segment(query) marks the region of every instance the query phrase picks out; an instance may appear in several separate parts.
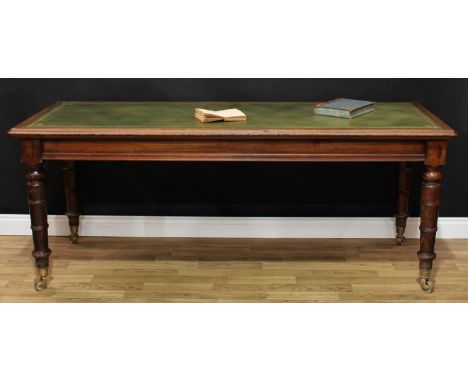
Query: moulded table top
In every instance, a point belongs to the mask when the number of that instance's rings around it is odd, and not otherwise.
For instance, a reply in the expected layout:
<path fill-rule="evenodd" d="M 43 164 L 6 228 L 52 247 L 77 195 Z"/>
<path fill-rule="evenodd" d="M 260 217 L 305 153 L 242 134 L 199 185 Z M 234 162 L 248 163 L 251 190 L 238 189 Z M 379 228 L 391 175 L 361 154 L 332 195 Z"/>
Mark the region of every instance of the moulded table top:
<path fill-rule="evenodd" d="M 411 102 L 375 103 L 375 111 L 352 119 L 346 119 L 316 115 L 313 111 L 314 102 L 201 102 L 61 102 L 10 131 L 12 135 L 43 133 L 49 135 L 56 131 L 70 136 L 74 131 L 87 132 L 98 131 L 103 135 L 114 135 L 116 128 L 121 133 L 133 134 L 142 131 L 150 134 L 169 130 L 177 132 L 183 129 L 184 135 L 197 134 L 220 134 L 224 132 L 229 135 L 238 133 L 242 135 L 248 132 L 276 135 L 280 130 L 286 134 L 293 131 L 313 136 L 314 130 L 333 131 L 347 135 L 345 131 L 364 130 L 370 135 L 380 132 L 392 134 L 397 130 L 407 135 L 424 131 L 426 135 L 455 135 L 453 131 Z M 247 121 L 202 123 L 194 118 L 194 111 L 196 107 L 215 110 L 238 108 L 247 115 Z"/>

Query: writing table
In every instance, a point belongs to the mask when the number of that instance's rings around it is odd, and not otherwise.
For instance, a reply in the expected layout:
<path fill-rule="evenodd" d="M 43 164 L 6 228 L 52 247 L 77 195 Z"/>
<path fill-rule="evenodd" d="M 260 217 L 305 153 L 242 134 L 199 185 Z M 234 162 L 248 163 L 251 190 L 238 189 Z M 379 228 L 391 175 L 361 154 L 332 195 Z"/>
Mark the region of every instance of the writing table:
<path fill-rule="evenodd" d="M 441 166 L 446 163 L 447 141 L 457 133 L 421 105 L 414 103 L 377 103 L 373 112 L 351 120 L 313 115 L 313 103 L 284 102 L 59 102 L 43 110 L 10 130 L 9 134 L 21 140 L 21 162 L 25 165 L 29 207 L 34 248 L 33 252 L 39 277 L 35 285 L 37 290 L 45 289 L 51 251 L 48 246 L 47 201 L 47 184 L 42 162 L 50 160 L 62 161 L 68 218 L 71 232 L 70 238 L 74 244 L 78 238 L 79 215 L 75 166 L 76 161 L 212 161 L 291 162 L 399 162 L 398 193 L 395 219 L 397 244 L 403 244 L 408 211 L 408 199 L 411 162 L 424 162 L 425 168 L 422 179 L 419 266 L 419 283 L 424 291 L 431 292 L 433 288 L 430 275 L 435 254 L 434 249 L 440 200 Z M 246 113 L 247 121 L 204 124 L 194 119 L 194 107 L 216 110 L 236 107 Z"/>

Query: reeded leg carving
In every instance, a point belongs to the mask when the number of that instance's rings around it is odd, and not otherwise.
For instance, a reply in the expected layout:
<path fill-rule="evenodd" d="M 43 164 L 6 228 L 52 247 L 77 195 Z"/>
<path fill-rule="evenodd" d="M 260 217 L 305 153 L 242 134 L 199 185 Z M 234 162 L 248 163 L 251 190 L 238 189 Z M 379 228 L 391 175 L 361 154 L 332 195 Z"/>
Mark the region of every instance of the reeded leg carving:
<path fill-rule="evenodd" d="M 47 190 L 46 177 L 41 165 L 26 166 L 26 174 L 28 202 L 30 214 L 34 248 L 32 254 L 35 259 L 38 275 L 35 283 L 35 287 L 38 291 L 46 289 L 49 264 L 49 257 L 51 252 L 48 246 L 47 200 Z"/>
<path fill-rule="evenodd" d="M 78 239 L 79 215 L 79 209 L 77 189 L 77 184 L 76 167 L 74 161 L 65 161 L 62 165 L 63 174 L 64 180 L 64 185 L 66 201 L 66 215 L 68 218 L 70 229 L 70 233 L 69 238 L 74 245 Z"/>
<path fill-rule="evenodd" d="M 437 224 L 440 202 L 440 189 L 441 173 L 438 167 L 434 166 L 426 166 L 423 178 L 421 197 L 421 211 L 420 234 L 420 251 L 418 252 L 420 273 L 419 282 L 423 291 L 430 293 L 433 289 L 433 285 L 430 279 L 433 261 L 436 257 L 434 249 L 437 228 Z"/>
<path fill-rule="evenodd" d="M 403 245 L 405 238 L 404 234 L 405 232 L 408 215 L 409 191 L 410 187 L 411 173 L 412 170 L 410 166 L 407 162 L 399 163 L 398 185 L 397 204 L 397 208 L 395 217 L 396 233 L 396 240 L 399 245 Z"/>

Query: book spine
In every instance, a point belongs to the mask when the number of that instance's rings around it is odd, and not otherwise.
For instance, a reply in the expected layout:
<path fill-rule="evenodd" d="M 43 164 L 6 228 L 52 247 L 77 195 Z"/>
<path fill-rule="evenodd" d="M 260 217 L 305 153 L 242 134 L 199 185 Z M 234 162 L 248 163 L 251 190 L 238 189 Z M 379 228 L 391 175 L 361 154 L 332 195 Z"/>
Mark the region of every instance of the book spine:
<path fill-rule="evenodd" d="M 336 109 L 324 108 L 315 108 L 314 111 L 315 114 L 343 118 L 351 118 L 351 115 L 349 111 Z"/>

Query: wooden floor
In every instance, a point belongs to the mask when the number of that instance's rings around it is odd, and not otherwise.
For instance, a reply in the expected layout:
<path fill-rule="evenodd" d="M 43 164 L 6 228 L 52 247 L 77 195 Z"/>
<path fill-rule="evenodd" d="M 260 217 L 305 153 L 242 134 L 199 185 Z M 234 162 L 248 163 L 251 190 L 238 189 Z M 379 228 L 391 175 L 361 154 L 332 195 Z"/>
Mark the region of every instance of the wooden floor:
<path fill-rule="evenodd" d="M 468 301 L 468 240 L 438 240 L 436 251 L 438 255 L 434 271 L 435 279 L 435 291 L 431 294 L 423 293 L 416 282 L 418 240 L 410 240 L 402 247 L 395 245 L 392 239 L 274 239 L 114 238 L 83 237 L 75 246 L 63 237 L 50 237 L 52 273 L 48 290 L 36 292 L 33 287 L 34 274 L 31 238 L 23 236 L 1 236 L 0 241 L 0 302 L 250 302 L 391 302 Z"/>

